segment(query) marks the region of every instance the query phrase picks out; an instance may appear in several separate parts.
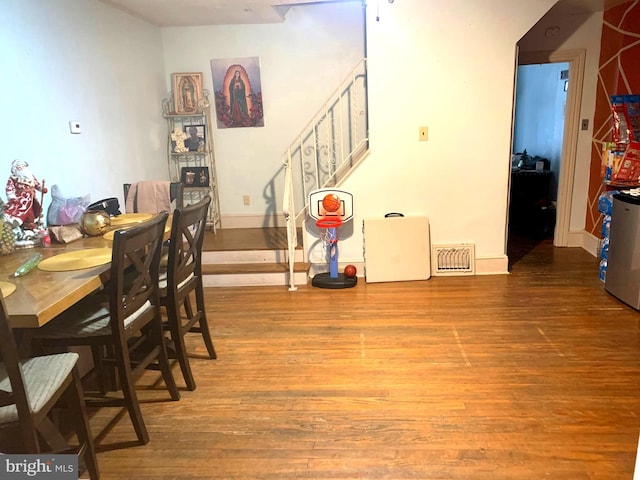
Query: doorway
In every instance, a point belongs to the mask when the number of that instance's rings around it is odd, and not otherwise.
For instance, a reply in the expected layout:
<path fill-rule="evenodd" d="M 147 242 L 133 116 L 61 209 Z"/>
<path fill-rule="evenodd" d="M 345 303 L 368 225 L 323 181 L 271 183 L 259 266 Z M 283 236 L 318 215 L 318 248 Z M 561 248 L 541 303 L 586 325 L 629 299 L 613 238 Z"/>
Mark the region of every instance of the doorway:
<path fill-rule="evenodd" d="M 582 96 L 582 87 L 584 72 L 584 63 L 586 54 L 584 50 L 567 50 L 552 52 L 522 52 L 518 59 L 518 67 L 539 65 L 541 69 L 548 65 L 562 65 L 560 71 L 569 70 L 566 74 L 567 79 L 562 79 L 557 82 L 564 93 L 561 97 L 566 95 L 564 109 L 564 120 L 561 129 L 561 140 L 556 141 L 561 144 L 560 153 L 556 168 L 553 173 L 554 180 L 552 186 L 555 198 L 555 222 L 546 241 L 552 242 L 554 246 L 569 246 L 569 236 L 571 208 L 571 203 L 575 170 L 580 110 L 580 100 Z M 510 266 L 517 260 L 519 253 L 510 238 L 511 222 L 507 231 L 507 252 Z M 518 148 L 516 134 L 516 114 L 514 113 L 513 147 Z M 514 94 L 514 112 L 518 109 L 517 88 L 519 78 L 516 78 L 516 90 Z M 510 187 L 510 199 L 516 191 L 511 192 L 514 186 L 513 178 Z M 528 154 L 534 156 L 540 154 L 527 150 Z M 512 205 L 510 200 L 509 213 L 512 217 Z"/>
<path fill-rule="evenodd" d="M 511 193 L 510 198 L 508 249 L 513 260 L 516 256 L 515 251 L 525 253 L 539 242 L 552 240 L 555 222 L 558 180 L 561 160 L 569 66 L 567 62 L 524 65 L 518 66 L 512 141 Z"/>

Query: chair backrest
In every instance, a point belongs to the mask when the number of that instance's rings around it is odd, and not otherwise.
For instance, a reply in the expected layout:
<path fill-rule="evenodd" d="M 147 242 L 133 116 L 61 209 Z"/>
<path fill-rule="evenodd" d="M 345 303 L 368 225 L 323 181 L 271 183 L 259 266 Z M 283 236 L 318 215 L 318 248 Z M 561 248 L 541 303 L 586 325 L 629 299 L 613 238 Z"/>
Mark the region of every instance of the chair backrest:
<path fill-rule="evenodd" d="M 175 202 L 175 207 L 178 208 L 182 207 L 184 205 L 183 201 L 183 197 L 184 187 L 182 182 L 169 182 L 169 194 L 171 203 Z M 131 188 L 132 183 L 123 184 L 124 198 L 125 206 L 127 203 L 128 196 Z M 138 213 L 137 204 L 137 195 L 133 200 L 133 212 L 127 212 L 130 213 Z M 158 211 L 153 213 L 159 213 Z"/>
<path fill-rule="evenodd" d="M 181 208 L 177 208 L 173 214 L 171 236 L 169 244 L 167 274 L 167 286 L 169 290 L 174 289 L 192 275 L 201 277 L 201 266 L 202 248 L 208 212 L 211 201 L 211 197 L 207 195 L 198 203 Z"/>
<path fill-rule="evenodd" d="M 138 223 L 133 227 L 115 231 L 113 240 L 109 298 L 112 323 L 112 330 L 114 334 L 123 335 L 125 327 L 135 330 L 138 325 L 143 325 L 152 317 L 159 314 L 159 303 L 158 282 L 161 251 L 168 212 L 161 212 L 146 222 Z"/>
<path fill-rule="evenodd" d="M 0 367 L 0 383 L 7 378 L 2 378 L 2 374 L 6 372 L 11 388 L 11 392 L 0 389 L 0 408 L 12 405 L 14 405 L 17 410 L 23 437 L 30 436 L 30 438 L 23 438 L 25 444 L 30 445 L 33 443 L 35 436 L 35 426 L 27 395 L 24 379 L 20 363 L 20 359 L 13 332 L 9 324 L 4 299 L 0 293 L 0 358 L 1 362 L 4 366 L 4 372 Z"/>

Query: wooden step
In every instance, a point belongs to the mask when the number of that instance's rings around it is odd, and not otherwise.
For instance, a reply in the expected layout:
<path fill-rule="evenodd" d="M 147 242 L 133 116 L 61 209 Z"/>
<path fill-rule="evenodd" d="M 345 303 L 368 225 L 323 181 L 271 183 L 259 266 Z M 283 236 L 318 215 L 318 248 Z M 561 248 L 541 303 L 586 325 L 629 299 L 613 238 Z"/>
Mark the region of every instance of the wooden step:
<path fill-rule="evenodd" d="M 202 271 L 204 275 L 209 275 L 241 273 L 281 273 L 289 271 L 289 265 L 285 263 L 240 263 L 236 264 L 202 264 Z M 296 262 L 294 265 L 294 272 L 308 272 L 310 265 L 302 262 Z"/>
<path fill-rule="evenodd" d="M 258 286 L 282 286 L 284 287 L 289 285 L 289 270 L 287 265 L 278 263 L 270 264 L 258 263 L 260 264 L 226 264 L 222 265 L 214 264 L 203 265 L 203 286 L 208 287 Z M 302 263 L 296 263 L 294 266 L 294 280 L 297 285 L 304 285 L 308 283 L 309 273 L 309 265 Z"/>
<path fill-rule="evenodd" d="M 279 285 L 285 286 L 289 284 L 289 272 L 286 228 L 246 228 L 219 230 L 215 233 L 206 232 L 203 244 L 202 267 L 204 285 L 209 287 L 222 286 L 246 286 Z M 309 265 L 304 262 L 302 245 L 298 245 L 295 253 L 294 276 L 295 284 L 306 284 L 308 280 Z"/>
<path fill-rule="evenodd" d="M 218 229 L 216 232 L 210 231 L 205 232 L 203 244 L 203 251 L 243 251 L 260 250 L 264 249 L 271 250 L 288 249 L 287 234 L 287 230 L 283 227 L 267 227 L 265 228 L 246 228 Z M 303 231 L 299 228 L 298 233 L 299 244 L 297 248 L 302 248 L 301 240 Z"/>

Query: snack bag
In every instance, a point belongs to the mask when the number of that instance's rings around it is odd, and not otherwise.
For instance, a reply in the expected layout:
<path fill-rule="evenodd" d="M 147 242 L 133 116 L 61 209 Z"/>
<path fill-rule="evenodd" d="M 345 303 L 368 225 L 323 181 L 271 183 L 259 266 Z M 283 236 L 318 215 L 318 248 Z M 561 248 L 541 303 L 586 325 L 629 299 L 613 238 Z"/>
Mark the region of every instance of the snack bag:
<path fill-rule="evenodd" d="M 627 120 L 627 116 L 625 113 L 625 104 L 626 100 L 625 95 L 614 95 L 610 97 L 612 116 L 612 132 L 613 142 L 620 148 L 624 148 L 630 143 L 630 127 Z"/>
<path fill-rule="evenodd" d="M 626 95 L 624 106 L 624 111 L 630 136 L 630 140 L 635 141 L 640 141 L 640 95 Z"/>
<path fill-rule="evenodd" d="M 627 148 L 621 161 L 617 168 L 613 173 L 612 180 L 616 181 L 639 182 L 640 180 L 640 142 L 631 142 Z"/>

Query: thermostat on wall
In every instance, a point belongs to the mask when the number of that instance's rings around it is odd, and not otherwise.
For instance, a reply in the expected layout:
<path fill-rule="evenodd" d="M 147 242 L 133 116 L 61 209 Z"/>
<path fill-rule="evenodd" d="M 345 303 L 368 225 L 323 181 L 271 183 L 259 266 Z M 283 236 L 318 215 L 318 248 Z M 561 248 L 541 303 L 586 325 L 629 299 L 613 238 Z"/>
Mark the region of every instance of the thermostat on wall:
<path fill-rule="evenodd" d="M 77 121 L 70 121 L 69 124 L 70 132 L 73 134 L 80 134 L 81 132 L 81 127 L 79 122 Z"/>

